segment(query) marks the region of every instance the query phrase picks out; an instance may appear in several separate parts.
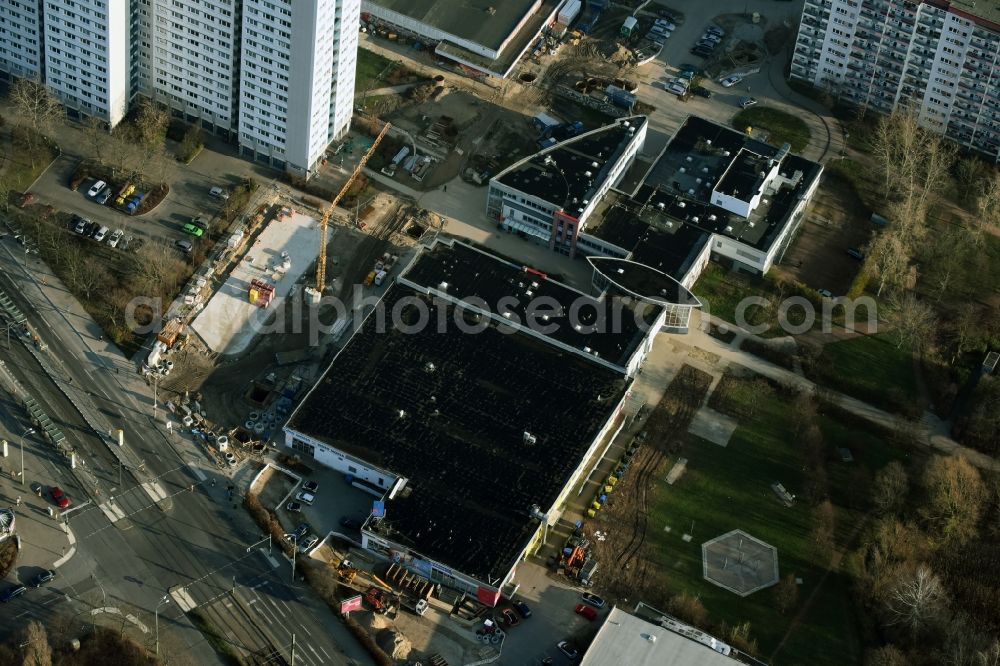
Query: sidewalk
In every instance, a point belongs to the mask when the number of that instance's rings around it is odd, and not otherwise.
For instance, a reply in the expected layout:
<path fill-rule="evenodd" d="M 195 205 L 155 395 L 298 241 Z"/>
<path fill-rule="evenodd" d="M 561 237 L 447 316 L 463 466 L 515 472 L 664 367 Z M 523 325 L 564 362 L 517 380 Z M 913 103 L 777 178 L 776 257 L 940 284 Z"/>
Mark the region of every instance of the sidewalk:
<path fill-rule="evenodd" d="M 0 502 L 15 513 L 15 536 L 20 539 L 20 550 L 16 565 L 12 572 L 20 583 L 27 585 L 36 574 L 45 569 L 56 569 L 64 564 L 75 554 L 75 538 L 59 514 L 47 515 L 51 505 L 46 498 L 35 495 L 28 486 L 22 487 L 18 481 L 5 474 L 0 479 Z M 33 454 L 33 472 L 29 478 L 35 479 L 41 466 Z"/>

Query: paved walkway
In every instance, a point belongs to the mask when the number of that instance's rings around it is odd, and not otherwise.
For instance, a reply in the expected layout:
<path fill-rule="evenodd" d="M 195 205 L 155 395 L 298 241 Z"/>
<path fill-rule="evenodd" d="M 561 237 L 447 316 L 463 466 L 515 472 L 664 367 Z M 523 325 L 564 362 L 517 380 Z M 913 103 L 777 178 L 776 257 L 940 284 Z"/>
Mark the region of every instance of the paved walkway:
<path fill-rule="evenodd" d="M 771 86 L 776 95 L 788 103 L 800 108 L 799 116 L 809 125 L 812 139 L 808 148 L 802 152 L 804 156 L 824 162 L 839 155 L 846 145 L 840 122 L 832 115 L 831 111 L 815 100 L 792 90 L 785 79 L 785 68 L 790 58 L 790 50 L 794 44 L 787 44 L 783 50 L 769 58 L 766 75 Z"/>
<path fill-rule="evenodd" d="M 399 94 L 407 91 L 422 84 L 428 83 L 428 80 L 422 80 L 417 82 L 373 89 L 365 92 L 364 96 L 377 96 Z"/>
<path fill-rule="evenodd" d="M 820 386 L 796 372 L 783 368 L 738 348 L 739 342 L 748 336 L 765 343 L 774 343 L 742 331 L 729 343 L 716 339 L 703 330 L 708 322 L 702 321 L 699 312 L 695 317 L 690 334 L 683 341 L 686 345 L 713 354 L 717 359 L 714 365 L 721 366 L 732 364 L 743 366 L 759 374 L 792 387 L 812 392 L 822 391 L 824 398 L 852 414 L 884 428 L 895 430 L 911 427 L 910 423 L 903 418 L 880 409 L 858 399 Z M 948 424 L 928 414 L 916 426 L 918 434 L 929 446 L 943 453 L 963 456 L 979 468 L 1000 472 L 1000 461 L 986 454 L 961 445 L 948 437 Z M 724 325 L 732 330 L 738 330 L 734 325 L 714 317 L 710 317 L 710 322 L 716 325 Z"/>

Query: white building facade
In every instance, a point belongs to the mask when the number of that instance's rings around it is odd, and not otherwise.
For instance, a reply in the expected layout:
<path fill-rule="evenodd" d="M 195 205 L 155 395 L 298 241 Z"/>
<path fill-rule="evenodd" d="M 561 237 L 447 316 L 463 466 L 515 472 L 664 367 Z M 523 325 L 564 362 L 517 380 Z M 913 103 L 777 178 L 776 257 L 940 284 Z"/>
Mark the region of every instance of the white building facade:
<path fill-rule="evenodd" d="M 1000 161 L 1000 70 L 996 67 L 1000 54 L 1000 9 L 986 3 L 954 2 L 906 2 L 899 0 L 806 0 L 791 66 L 791 76 L 828 90 L 840 99 L 860 107 L 886 113 L 904 104 L 915 110 L 923 127 L 940 133 L 995 162 Z"/>
<path fill-rule="evenodd" d="M 78 0 L 72 3 L 45 0 L 42 19 L 44 47 L 44 81 L 64 105 L 71 117 L 92 116 L 114 126 L 125 116 L 138 90 L 138 7 L 130 0 Z"/>
<path fill-rule="evenodd" d="M 169 106 L 174 117 L 200 126 L 208 132 L 227 138 L 236 125 L 239 88 L 240 3 L 236 0 L 174 0 L 168 3 L 161 0 L 142 0 L 140 8 L 140 87 L 143 94 L 158 102 Z"/>
<path fill-rule="evenodd" d="M 240 76 L 239 143 L 244 156 L 304 177 L 311 175 L 330 142 L 344 135 L 348 130 L 353 106 L 354 76 L 361 0 L 244 0 L 242 20 L 242 51 Z"/>
<path fill-rule="evenodd" d="M 41 76 L 42 58 L 41 22 L 39 11 L 40 4 L 35 0 L 4 0 L 0 5 L 0 76 L 7 78 L 13 77 L 37 80 Z"/>

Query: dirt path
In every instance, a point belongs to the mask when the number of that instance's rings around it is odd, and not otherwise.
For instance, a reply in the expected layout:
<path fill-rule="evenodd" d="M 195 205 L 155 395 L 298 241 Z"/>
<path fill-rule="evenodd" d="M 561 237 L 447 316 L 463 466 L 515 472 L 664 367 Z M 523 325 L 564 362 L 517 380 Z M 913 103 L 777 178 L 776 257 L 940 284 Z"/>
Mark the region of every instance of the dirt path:
<path fill-rule="evenodd" d="M 836 550 L 831 558 L 830 563 L 819 582 L 793 618 L 779 643 L 769 657 L 768 661 L 773 662 L 797 628 L 811 608 L 818 594 L 822 589 L 830 573 L 837 571 L 848 549 L 852 547 L 863 528 L 867 525 L 870 515 L 866 514 L 862 519 L 857 522 L 847 538 L 842 548 Z"/>

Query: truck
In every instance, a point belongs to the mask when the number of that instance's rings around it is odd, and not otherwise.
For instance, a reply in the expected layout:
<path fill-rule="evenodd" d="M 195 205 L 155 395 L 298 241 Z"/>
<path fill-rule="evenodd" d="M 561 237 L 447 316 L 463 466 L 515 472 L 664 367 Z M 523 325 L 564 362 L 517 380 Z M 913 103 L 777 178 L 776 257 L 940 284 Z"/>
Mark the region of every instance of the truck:
<path fill-rule="evenodd" d="M 376 271 L 369 272 L 364 281 L 364 286 L 368 286 L 372 285 L 377 275 Z"/>
<path fill-rule="evenodd" d="M 385 269 L 379 271 L 375 274 L 374 281 L 374 286 L 381 286 L 388 274 Z"/>

